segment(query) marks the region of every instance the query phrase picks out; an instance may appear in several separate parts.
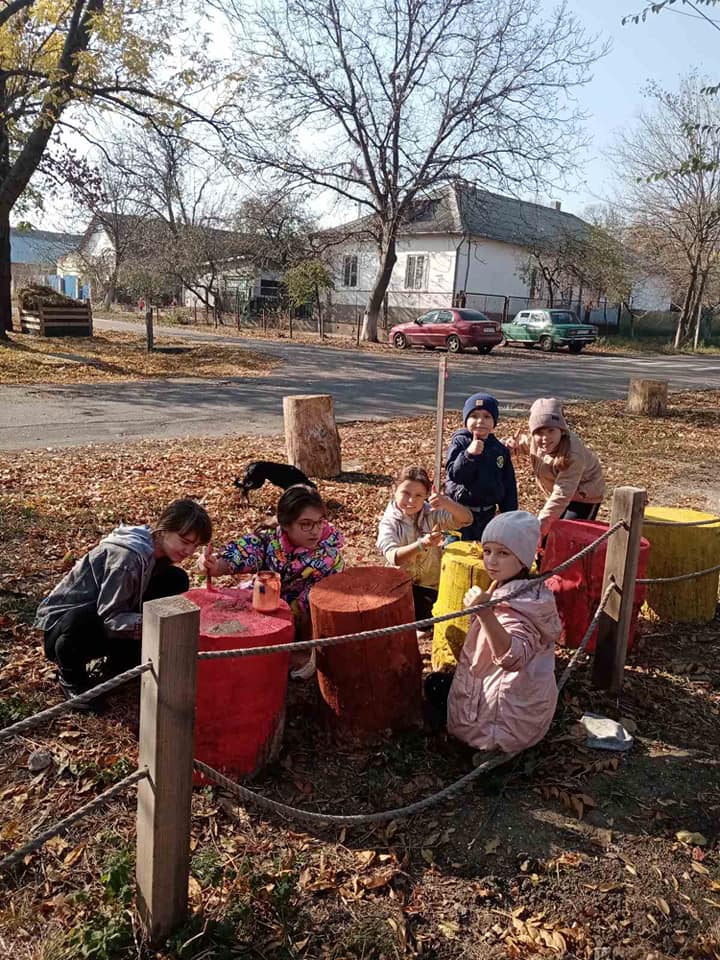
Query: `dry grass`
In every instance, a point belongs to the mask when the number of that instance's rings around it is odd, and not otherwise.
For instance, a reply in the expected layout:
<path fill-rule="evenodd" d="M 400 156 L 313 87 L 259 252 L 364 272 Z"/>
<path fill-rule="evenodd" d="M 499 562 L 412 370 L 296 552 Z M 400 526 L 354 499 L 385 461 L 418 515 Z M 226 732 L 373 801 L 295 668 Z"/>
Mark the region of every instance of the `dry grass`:
<path fill-rule="evenodd" d="M 9 343 L 0 342 L 0 383 L 29 385 L 42 383 L 71 384 L 178 377 L 257 377 L 267 375 L 277 361 L 258 352 L 221 344 L 190 343 L 178 339 L 162 337 L 156 339 L 157 351 L 147 354 L 144 335 L 106 331 L 89 338 L 43 338 L 15 333 L 9 334 Z"/>
<path fill-rule="evenodd" d="M 621 704 L 593 690 L 582 667 L 571 683 L 560 710 L 560 724 L 542 745 L 468 794 L 412 820 L 364 830 L 306 832 L 299 826 L 238 808 L 212 790 L 196 790 L 194 800 L 190 923 L 161 951 L 150 951 L 139 938 L 132 883 L 134 816 L 132 795 L 75 829 L 0 884 L 0 951 L 16 960 L 243 958 L 326 960 L 503 958 L 711 958 L 720 956 L 720 767 L 720 632 L 718 622 L 701 627 L 643 624 L 643 638 L 630 657 Z M 58 700 L 52 673 L 30 624 L 36 603 L 68 566 L 118 520 L 147 521 L 173 496 L 202 494 L 217 525 L 216 541 L 248 529 L 272 512 L 276 491 L 265 488 L 244 508 L 231 489 L 232 474 L 251 458 L 283 459 L 282 438 L 235 437 L 218 440 L 145 442 L 50 453 L 20 453 L 0 457 L 0 725 Z M 362 812 L 396 806 L 428 794 L 468 770 L 468 756 L 445 737 L 415 730 L 360 747 L 336 741 L 321 721 L 316 686 L 291 684 L 283 756 L 255 788 L 285 802 L 331 812 Z M 0 750 L 0 855 L 124 774 L 136 761 L 137 693 L 128 687 L 101 717 L 69 716 Z M 718 509 L 720 391 L 673 395 L 670 416 L 654 422 L 623 415 L 621 403 L 573 404 L 569 419 L 601 456 L 611 487 L 621 483 L 647 486 L 652 502 Z M 344 425 L 345 474 L 320 484 L 332 517 L 347 536 L 350 563 L 376 562 L 374 525 L 388 498 L 390 477 L 402 462 L 432 463 L 432 421 L 425 419 Z M 635 720 L 637 744 L 622 760 L 589 750 L 571 734 L 574 719 L 587 710 Z M 36 747 L 51 751 L 54 765 L 39 775 L 27 771 L 27 756 Z M 534 510 L 540 501 L 526 470 L 519 468 L 520 503 Z M 681 829 L 704 834 L 704 843 L 677 840 Z M 519 425 L 508 419 L 498 435 Z"/>

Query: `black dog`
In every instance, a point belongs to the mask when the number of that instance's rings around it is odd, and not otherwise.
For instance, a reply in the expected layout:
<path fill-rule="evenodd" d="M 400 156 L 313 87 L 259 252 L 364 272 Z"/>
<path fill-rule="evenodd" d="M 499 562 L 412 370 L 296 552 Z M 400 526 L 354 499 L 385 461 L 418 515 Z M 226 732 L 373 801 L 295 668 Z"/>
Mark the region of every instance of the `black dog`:
<path fill-rule="evenodd" d="M 234 484 L 240 491 L 245 502 L 249 503 L 249 492 L 260 488 L 268 481 L 284 490 L 294 485 L 301 484 L 309 486 L 316 489 L 316 485 L 300 470 L 293 465 L 264 461 L 259 461 L 248 464 L 242 479 L 235 479 Z"/>

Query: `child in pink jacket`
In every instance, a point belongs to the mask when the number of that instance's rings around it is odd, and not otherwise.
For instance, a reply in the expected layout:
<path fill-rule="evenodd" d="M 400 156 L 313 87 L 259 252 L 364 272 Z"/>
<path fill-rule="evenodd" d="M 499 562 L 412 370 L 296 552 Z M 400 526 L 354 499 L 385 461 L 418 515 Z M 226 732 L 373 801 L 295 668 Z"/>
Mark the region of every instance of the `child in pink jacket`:
<path fill-rule="evenodd" d="M 554 668 L 554 646 L 562 631 L 553 595 L 543 583 L 526 585 L 540 537 L 540 524 L 536 517 L 526 511 L 513 511 L 497 515 L 487 526 L 482 536 L 484 566 L 495 583 L 488 592 L 472 587 L 464 598 L 465 606 L 473 606 L 491 597 L 505 601 L 484 610 L 473 617 L 450 688 L 447 706 L 447 727 L 449 732 L 476 750 L 499 750 L 510 753 L 526 749 L 541 740 L 550 726 L 558 702 Z M 518 588 L 524 583 L 527 589 L 517 595 Z"/>

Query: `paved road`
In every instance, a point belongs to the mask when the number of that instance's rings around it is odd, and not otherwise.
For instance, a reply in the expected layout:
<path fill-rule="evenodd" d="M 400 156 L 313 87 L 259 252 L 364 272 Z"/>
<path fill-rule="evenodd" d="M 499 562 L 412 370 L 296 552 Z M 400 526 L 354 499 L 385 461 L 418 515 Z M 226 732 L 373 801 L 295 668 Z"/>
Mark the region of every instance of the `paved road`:
<path fill-rule="evenodd" d="M 332 393 L 339 421 L 380 419 L 433 412 L 435 406 L 437 355 L 423 352 L 402 355 L 346 351 L 300 343 L 264 343 L 160 327 L 157 335 L 230 342 L 276 355 L 283 361 L 271 376 L 265 378 L 208 380 L 182 379 L 66 386 L 0 386 L 0 450 L 67 446 L 142 437 L 217 436 L 233 433 L 276 434 L 282 432 L 282 395 L 289 393 Z M 593 399 L 625 397 L 629 378 L 639 376 L 668 379 L 672 390 L 720 387 L 720 357 L 635 357 L 552 354 L 512 348 L 499 350 L 487 357 L 468 355 L 451 358 L 446 400 L 448 407 L 461 407 L 465 396 L 482 389 L 494 393 L 505 406 L 524 406 L 540 395 Z M 99 320 L 96 326 L 138 330 L 137 325 Z"/>

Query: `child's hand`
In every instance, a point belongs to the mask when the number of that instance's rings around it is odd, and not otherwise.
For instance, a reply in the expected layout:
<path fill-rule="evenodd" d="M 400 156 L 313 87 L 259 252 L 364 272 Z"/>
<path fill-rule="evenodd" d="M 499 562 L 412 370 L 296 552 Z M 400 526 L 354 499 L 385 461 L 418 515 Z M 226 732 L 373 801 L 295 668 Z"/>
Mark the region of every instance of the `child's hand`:
<path fill-rule="evenodd" d="M 444 540 L 444 533 L 440 530 L 434 530 L 430 533 L 426 534 L 420 538 L 420 540 L 424 548 L 427 549 L 440 546 Z"/>
<path fill-rule="evenodd" d="M 468 454 L 473 455 L 479 455 L 483 453 L 484 447 L 484 442 L 478 435 L 474 435 L 474 437 L 472 441 L 469 445 L 467 449 Z"/>
<path fill-rule="evenodd" d="M 201 573 L 213 577 L 225 575 L 231 572 L 229 563 L 224 559 L 219 557 L 211 550 L 207 553 L 203 553 L 198 557 L 197 566 Z"/>
<path fill-rule="evenodd" d="M 549 533 L 551 529 L 555 523 L 557 518 L 553 517 L 546 517 L 540 520 L 541 532 L 541 540 L 545 538 Z"/>
<path fill-rule="evenodd" d="M 492 598 L 495 589 L 497 585 L 496 581 L 492 581 L 487 591 L 483 591 L 480 587 L 471 587 L 464 596 L 463 601 L 465 608 L 472 607 L 486 602 Z M 478 616 L 491 611 L 491 607 L 477 613 Z"/>
<path fill-rule="evenodd" d="M 505 438 L 501 442 L 508 447 L 511 453 L 525 453 L 528 445 L 527 437 L 523 434 L 520 428 L 512 437 Z"/>
<path fill-rule="evenodd" d="M 428 499 L 428 502 L 431 510 L 438 510 L 442 509 L 451 511 L 456 504 L 450 497 L 444 494 L 439 494 L 434 491 Z"/>

